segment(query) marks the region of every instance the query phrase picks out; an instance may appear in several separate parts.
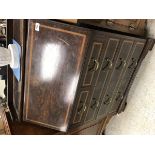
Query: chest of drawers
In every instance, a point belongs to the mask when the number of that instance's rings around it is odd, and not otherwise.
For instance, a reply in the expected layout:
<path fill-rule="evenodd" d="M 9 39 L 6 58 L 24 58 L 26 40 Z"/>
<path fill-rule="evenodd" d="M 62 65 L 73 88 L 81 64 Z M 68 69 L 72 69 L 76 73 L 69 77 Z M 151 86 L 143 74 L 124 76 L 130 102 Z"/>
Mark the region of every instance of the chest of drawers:
<path fill-rule="evenodd" d="M 48 20 L 13 20 L 13 28 L 9 31 L 13 31 L 12 36 L 22 47 L 21 66 L 21 80 L 19 83 L 13 76 L 13 84 L 8 88 L 13 90 L 13 96 L 9 94 L 9 103 L 15 118 L 20 121 L 29 123 L 35 126 L 48 128 L 47 130 L 64 132 L 71 133 L 71 131 L 84 127 L 92 126 L 93 134 L 95 129 L 97 134 L 99 134 L 100 124 L 107 117 L 119 113 L 124 110 L 127 95 L 133 80 L 143 59 L 147 53 L 154 46 L 154 40 L 135 36 L 127 35 L 84 27 L 78 26 L 74 24 L 64 24 L 63 22 L 59 22 Z M 80 133 L 85 133 L 86 131 Z"/>

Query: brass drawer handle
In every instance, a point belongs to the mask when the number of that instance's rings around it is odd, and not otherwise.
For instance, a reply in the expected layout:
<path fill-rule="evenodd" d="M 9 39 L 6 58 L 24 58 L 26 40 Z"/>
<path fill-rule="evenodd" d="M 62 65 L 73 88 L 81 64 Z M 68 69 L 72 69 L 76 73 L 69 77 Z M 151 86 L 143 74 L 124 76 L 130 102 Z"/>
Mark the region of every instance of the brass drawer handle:
<path fill-rule="evenodd" d="M 107 25 L 111 26 L 114 25 L 114 20 L 109 19 L 107 20 L 106 21 Z"/>
<path fill-rule="evenodd" d="M 132 58 L 132 63 L 127 67 L 130 69 L 134 68 L 133 69 L 136 67 L 138 63 L 137 63 L 136 59 Z"/>
<path fill-rule="evenodd" d="M 87 108 L 86 106 L 82 105 L 79 109 L 78 107 L 77 113 L 80 114 L 81 112 L 85 112 Z"/>
<path fill-rule="evenodd" d="M 108 58 L 105 59 L 107 63 L 105 66 L 105 67 L 102 68 L 102 70 L 109 69 L 111 69 L 113 65 L 112 61 Z"/>
<path fill-rule="evenodd" d="M 94 60 L 95 66 L 95 71 L 97 71 L 99 67 L 99 62 L 96 60 Z"/>
<path fill-rule="evenodd" d="M 123 62 L 123 69 L 126 65 L 127 64 L 125 60 Z"/>
<path fill-rule="evenodd" d="M 111 60 L 109 59 L 107 59 L 107 62 L 109 62 L 108 67 L 110 69 L 111 69 L 113 65 Z"/>
<path fill-rule="evenodd" d="M 85 105 L 83 111 L 85 112 L 87 108 Z"/>
<path fill-rule="evenodd" d="M 126 65 L 126 60 L 122 60 L 122 58 L 118 59 L 120 60 L 120 64 L 116 67 L 116 69 L 120 69 L 122 65 L 123 69 Z"/>
<path fill-rule="evenodd" d="M 117 95 L 116 101 L 119 101 L 117 100 L 121 101 L 123 98 L 123 94 L 122 96 L 121 92 L 118 92 L 118 97 Z"/>
<path fill-rule="evenodd" d="M 136 28 L 134 24 L 130 24 L 129 26 L 129 30 L 132 31 L 134 31 Z"/>
<path fill-rule="evenodd" d="M 97 71 L 99 67 L 99 62 L 97 60 L 93 59 L 92 58 L 93 64 L 94 65 L 87 70 L 90 71 Z"/>
<path fill-rule="evenodd" d="M 94 101 L 92 105 L 91 106 L 92 109 L 94 109 L 94 107 L 98 107 L 99 106 L 99 102 L 100 101 L 96 100 L 96 98 L 91 99 Z"/>
<path fill-rule="evenodd" d="M 104 102 L 104 105 L 108 105 L 112 102 L 112 98 L 111 97 L 110 98 L 108 94 L 107 96 L 106 94 L 107 98 Z"/>
<path fill-rule="evenodd" d="M 82 112 L 83 106 L 82 104 L 78 109 L 77 112 L 79 114 Z M 82 103 L 81 100 L 80 103 Z"/>

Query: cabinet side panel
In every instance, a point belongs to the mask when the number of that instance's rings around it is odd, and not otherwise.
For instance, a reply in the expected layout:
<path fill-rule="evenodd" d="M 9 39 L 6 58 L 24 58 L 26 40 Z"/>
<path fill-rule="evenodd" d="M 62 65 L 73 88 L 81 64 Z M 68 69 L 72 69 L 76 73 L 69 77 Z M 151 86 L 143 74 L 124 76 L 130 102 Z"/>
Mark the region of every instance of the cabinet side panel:
<path fill-rule="evenodd" d="M 22 98 L 22 94 L 23 80 L 23 67 L 24 63 L 25 47 L 25 28 L 26 24 L 24 23 L 27 21 L 23 20 L 22 20 L 17 19 L 13 20 L 13 39 L 16 40 L 21 47 L 21 57 L 20 61 L 21 65 L 21 75 L 19 83 L 15 77 L 14 75 L 13 78 L 13 104 L 16 111 L 16 115 L 17 114 L 19 120 L 21 118 L 22 110 L 21 112 L 22 107 L 21 109 L 22 100 L 21 102 Z"/>

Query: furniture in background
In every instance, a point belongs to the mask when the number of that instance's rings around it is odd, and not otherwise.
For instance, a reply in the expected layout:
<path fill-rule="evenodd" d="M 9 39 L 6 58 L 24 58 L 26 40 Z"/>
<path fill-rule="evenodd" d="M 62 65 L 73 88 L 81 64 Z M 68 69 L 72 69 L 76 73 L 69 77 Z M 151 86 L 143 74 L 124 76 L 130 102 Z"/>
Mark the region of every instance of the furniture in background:
<path fill-rule="evenodd" d="M 8 77 L 8 86 L 9 90 L 8 99 L 10 110 L 14 120 L 9 120 L 9 122 L 12 134 L 103 134 L 105 127 L 111 116 L 121 112 L 125 109 L 127 96 L 132 83 L 142 61 L 149 50 L 151 50 L 154 44 L 154 40 L 146 38 L 145 26 L 146 20 L 77 20 L 77 22 L 71 23 L 55 20 L 8 20 L 9 25 L 8 30 L 8 43 L 10 43 L 12 38 L 16 40 L 20 44 L 22 49 L 21 58 L 21 79 L 19 83 L 9 70 Z"/>
<path fill-rule="evenodd" d="M 6 113 L 5 107 L 4 109 L 1 105 L 0 107 L 0 135 L 10 135 L 10 133 L 11 135 L 10 130 L 7 118 Z M 1 98 L 0 100 L 0 105 L 1 103 Z"/>
<path fill-rule="evenodd" d="M 98 19 L 90 20 L 92 19 L 82 19 L 80 20 L 79 21 L 79 22 L 87 25 L 90 25 L 102 28 L 113 30 L 117 31 L 118 33 L 123 32 L 130 34 L 142 36 L 146 35 L 146 28 L 145 30 L 146 22 L 148 20 L 136 19 L 108 19 L 104 20 Z"/>
<path fill-rule="evenodd" d="M 0 47 L 6 47 L 7 38 L 6 35 L 6 30 L 7 20 L 1 19 L 0 22 Z M 6 82 L 6 89 L 3 91 L 5 91 L 5 95 L 7 99 L 7 66 L 3 66 L 1 67 L 0 68 L 0 80 L 5 80 Z"/>
<path fill-rule="evenodd" d="M 8 66 L 1 66 L 0 69 L 0 80 L 4 80 L 5 84 L 5 86 L 3 89 L 2 87 L 0 88 L 2 93 L 0 97 L 0 135 L 4 135 L 7 134 L 5 135 L 11 134 L 10 131 L 7 119 L 6 112 L 8 112 L 7 99 L 8 95 L 7 90 L 8 86 L 7 88 L 7 74 Z M 5 19 L 1 19 L 0 22 L 0 47 L 6 47 L 7 41 L 7 20 Z M 4 90 L 4 94 L 3 92 Z"/>

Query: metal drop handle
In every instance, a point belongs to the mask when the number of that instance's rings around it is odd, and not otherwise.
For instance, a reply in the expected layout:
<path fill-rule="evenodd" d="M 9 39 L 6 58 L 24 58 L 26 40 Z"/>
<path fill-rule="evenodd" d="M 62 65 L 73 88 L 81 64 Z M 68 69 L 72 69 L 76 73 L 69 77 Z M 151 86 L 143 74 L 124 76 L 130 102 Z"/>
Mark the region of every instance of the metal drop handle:
<path fill-rule="evenodd" d="M 123 98 L 123 94 L 122 96 L 121 92 L 118 92 L 119 95 L 117 96 L 116 101 L 124 99 Z"/>
<path fill-rule="evenodd" d="M 87 108 L 85 105 L 83 111 L 85 112 Z"/>
<path fill-rule="evenodd" d="M 129 26 L 129 30 L 132 31 L 134 31 L 136 28 L 134 24 L 130 24 Z"/>
<path fill-rule="evenodd" d="M 91 108 L 94 108 L 95 106 L 98 107 L 99 105 L 99 101 L 95 99 L 97 98 L 93 98 L 94 102 L 91 106 Z"/>
<path fill-rule="evenodd" d="M 112 98 L 110 97 L 108 97 L 104 102 L 105 105 L 107 105 L 111 103 L 112 102 Z M 108 94 L 107 96 L 109 96 Z"/>
<path fill-rule="evenodd" d="M 96 60 L 94 60 L 95 65 L 95 69 L 93 70 L 97 71 L 99 67 L 99 62 Z"/>
<path fill-rule="evenodd" d="M 80 114 L 82 112 L 83 106 L 82 104 L 77 110 L 77 113 Z M 82 103 L 81 101 L 80 103 Z"/>
<path fill-rule="evenodd" d="M 108 58 L 105 59 L 107 63 L 105 67 L 102 68 L 102 70 L 109 69 L 111 69 L 113 65 L 112 60 L 111 60 Z"/>
<path fill-rule="evenodd" d="M 99 67 L 99 63 L 96 59 L 92 59 L 93 63 L 94 63 L 93 66 L 94 67 L 89 68 L 88 71 L 97 71 Z"/>
<path fill-rule="evenodd" d="M 109 59 L 107 59 L 107 62 L 110 62 L 108 64 L 108 68 L 111 69 L 113 65 L 112 61 Z"/>
<path fill-rule="evenodd" d="M 77 111 L 79 115 L 82 111 L 85 112 L 87 107 L 83 105 L 79 108 L 78 107 L 78 111 Z"/>
<path fill-rule="evenodd" d="M 122 65 L 123 69 L 125 67 L 127 63 L 126 64 L 126 60 L 122 60 L 122 58 L 120 58 L 120 64 L 115 68 L 117 69 L 121 68 Z"/>
<path fill-rule="evenodd" d="M 136 59 L 132 58 L 132 63 L 127 67 L 130 69 L 135 68 L 136 67 L 138 63 L 137 63 Z"/>

